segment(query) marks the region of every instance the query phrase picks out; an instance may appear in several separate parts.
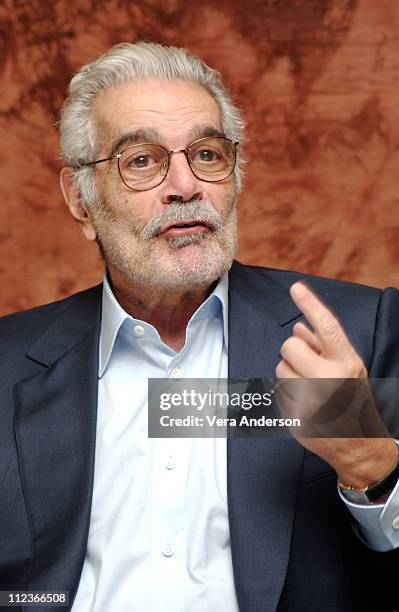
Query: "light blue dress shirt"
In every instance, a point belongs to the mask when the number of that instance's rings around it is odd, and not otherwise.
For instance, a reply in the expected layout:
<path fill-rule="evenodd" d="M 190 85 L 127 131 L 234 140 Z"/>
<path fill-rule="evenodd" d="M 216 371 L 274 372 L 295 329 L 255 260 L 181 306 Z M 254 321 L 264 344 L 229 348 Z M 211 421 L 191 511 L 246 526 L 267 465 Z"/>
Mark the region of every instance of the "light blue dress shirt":
<path fill-rule="evenodd" d="M 149 439 L 147 433 L 147 378 L 228 378 L 228 275 L 224 274 L 213 292 L 194 314 L 188 323 L 184 347 L 177 353 L 163 342 L 154 327 L 127 314 L 116 300 L 105 276 L 104 281 L 100 346 L 98 416 L 93 501 L 87 551 L 73 612 L 199 612 L 222 609 L 228 612 L 238 612 L 233 578 L 227 505 L 226 439 Z M 399 545 L 399 485 L 385 506 L 359 506 L 343 500 L 356 521 L 366 543 L 377 550 L 387 550 Z"/>
<path fill-rule="evenodd" d="M 100 348 L 98 417 L 93 501 L 87 551 L 73 612 L 186 612 L 201 612 L 223 608 L 227 612 L 238 612 L 233 577 L 227 507 L 226 456 L 226 438 L 194 439 L 149 439 L 147 433 L 147 379 L 153 377 L 227 378 L 228 369 L 227 346 L 227 310 L 228 278 L 226 274 L 206 301 L 201 305 L 188 323 L 184 348 L 178 353 L 162 342 L 156 329 L 147 323 L 131 317 L 119 306 L 105 278 Z"/>

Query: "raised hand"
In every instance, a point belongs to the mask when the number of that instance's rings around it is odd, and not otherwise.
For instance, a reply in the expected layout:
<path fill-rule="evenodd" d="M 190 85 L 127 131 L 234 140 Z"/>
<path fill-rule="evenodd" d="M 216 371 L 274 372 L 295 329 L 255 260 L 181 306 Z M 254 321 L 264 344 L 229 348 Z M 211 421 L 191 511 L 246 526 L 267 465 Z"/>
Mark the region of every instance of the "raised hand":
<path fill-rule="evenodd" d="M 381 420 L 366 382 L 367 371 L 362 360 L 350 342 L 338 319 L 308 287 L 299 281 L 290 290 L 292 299 L 305 316 L 312 329 L 300 322 L 293 327 L 293 335 L 284 342 L 280 350 L 282 358 L 276 369 L 277 378 L 281 381 L 277 390 L 277 401 L 284 415 L 300 418 L 304 427 L 292 432 L 301 444 L 324 459 L 334 468 L 342 482 L 358 488 L 371 485 L 383 478 L 394 466 L 397 460 L 397 447 Z"/>

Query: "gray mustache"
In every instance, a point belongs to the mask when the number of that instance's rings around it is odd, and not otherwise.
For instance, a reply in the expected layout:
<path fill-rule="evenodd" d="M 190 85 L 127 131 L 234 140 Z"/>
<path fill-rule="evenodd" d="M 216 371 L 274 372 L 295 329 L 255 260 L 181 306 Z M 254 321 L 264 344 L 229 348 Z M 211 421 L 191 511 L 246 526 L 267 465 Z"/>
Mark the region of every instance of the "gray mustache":
<path fill-rule="evenodd" d="M 169 204 L 163 213 L 155 217 L 149 222 L 145 226 L 142 231 L 142 237 L 145 239 L 150 239 L 157 235 L 165 225 L 176 224 L 188 219 L 194 219 L 206 223 L 215 231 L 219 230 L 222 226 L 222 221 L 220 216 L 209 203 L 201 201 L 193 201 L 182 204 L 176 203 Z"/>

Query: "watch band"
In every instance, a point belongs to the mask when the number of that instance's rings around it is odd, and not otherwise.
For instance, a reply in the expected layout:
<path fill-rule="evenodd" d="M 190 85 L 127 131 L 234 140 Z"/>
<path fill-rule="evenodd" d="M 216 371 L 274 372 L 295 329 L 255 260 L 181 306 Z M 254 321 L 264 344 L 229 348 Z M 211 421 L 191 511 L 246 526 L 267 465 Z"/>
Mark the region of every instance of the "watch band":
<path fill-rule="evenodd" d="M 346 499 L 355 503 L 366 504 L 373 504 L 374 502 L 385 494 L 393 490 L 399 479 L 399 446 L 397 441 L 398 451 L 398 459 L 396 464 L 392 470 L 381 480 L 374 484 L 360 489 L 352 486 L 346 485 L 339 480 L 338 484 L 341 492 Z"/>

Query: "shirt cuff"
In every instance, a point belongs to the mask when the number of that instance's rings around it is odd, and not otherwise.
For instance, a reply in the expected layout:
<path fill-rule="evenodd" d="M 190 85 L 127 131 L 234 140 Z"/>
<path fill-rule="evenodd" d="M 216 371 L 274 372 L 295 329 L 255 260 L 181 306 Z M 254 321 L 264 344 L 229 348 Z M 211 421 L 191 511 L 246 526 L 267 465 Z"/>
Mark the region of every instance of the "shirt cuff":
<path fill-rule="evenodd" d="M 387 500 L 384 504 L 362 505 L 351 502 L 343 496 L 337 484 L 338 494 L 348 509 L 355 521 L 358 533 L 362 540 L 372 549 L 383 552 L 399 547 L 399 480 L 395 487 Z"/>

